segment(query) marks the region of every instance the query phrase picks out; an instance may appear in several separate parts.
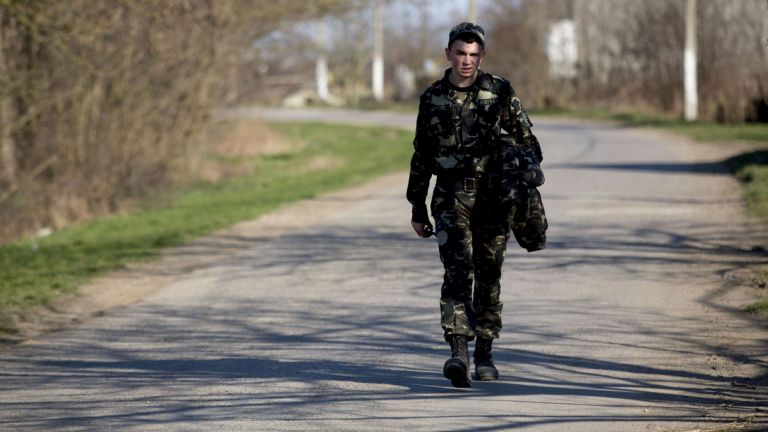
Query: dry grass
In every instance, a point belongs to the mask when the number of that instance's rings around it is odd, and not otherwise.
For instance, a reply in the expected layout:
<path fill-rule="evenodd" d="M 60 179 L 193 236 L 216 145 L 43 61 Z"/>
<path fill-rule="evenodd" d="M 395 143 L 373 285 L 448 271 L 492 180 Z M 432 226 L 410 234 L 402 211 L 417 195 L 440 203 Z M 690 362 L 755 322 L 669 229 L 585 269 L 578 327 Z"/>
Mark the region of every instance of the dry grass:
<path fill-rule="evenodd" d="M 254 169 L 253 161 L 260 157 L 293 152 L 298 150 L 303 144 L 288 139 L 276 133 L 263 123 L 255 120 L 240 120 L 236 121 L 222 121 L 213 125 L 206 134 L 207 152 L 199 158 L 195 171 L 197 180 L 213 183 L 229 178 L 245 176 L 252 174 Z"/>
<path fill-rule="evenodd" d="M 213 150 L 214 154 L 225 157 L 248 158 L 266 155 L 273 155 L 297 150 L 299 144 L 288 139 L 274 132 L 261 122 L 244 120 L 235 122 L 224 122 L 216 126 L 213 134 L 219 136 L 213 138 Z"/>

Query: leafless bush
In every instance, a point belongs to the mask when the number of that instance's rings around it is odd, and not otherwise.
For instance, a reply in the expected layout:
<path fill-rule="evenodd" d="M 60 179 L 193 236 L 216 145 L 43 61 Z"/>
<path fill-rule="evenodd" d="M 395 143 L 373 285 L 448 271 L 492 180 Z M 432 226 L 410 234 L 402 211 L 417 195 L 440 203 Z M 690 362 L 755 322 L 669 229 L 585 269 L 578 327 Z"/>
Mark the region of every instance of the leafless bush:
<path fill-rule="evenodd" d="M 221 1 L 144 0 L 124 1 L 98 0 L 0 0 L 0 221 L 0 242 L 42 226 L 59 227 L 90 216 L 121 210 L 126 201 L 155 188 L 184 180 L 199 160 L 201 152 L 199 140 L 212 108 L 221 102 L 223 94 L 248 91 L 236 82 L 244 72 L 243 60 L 259 38 L 284 21 L 315 17 L 343 4 L 340 0 L 288 1 L 225 0 Z"/>

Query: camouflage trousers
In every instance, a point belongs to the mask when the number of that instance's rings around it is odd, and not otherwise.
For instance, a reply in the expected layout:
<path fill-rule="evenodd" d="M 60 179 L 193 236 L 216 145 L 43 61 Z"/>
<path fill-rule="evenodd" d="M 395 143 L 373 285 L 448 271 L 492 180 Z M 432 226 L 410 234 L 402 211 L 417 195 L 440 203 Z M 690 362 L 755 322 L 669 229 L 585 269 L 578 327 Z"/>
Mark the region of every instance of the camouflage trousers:
<path fill-rule="evenodd" d="M 441 182 L 438 177 L 431 204 L 439 247 L 440 257 L 445 269 L 440 301 L 441 323 L 447 340 L 451 335 L 465 335 L 471 339 L 476 336 L 489 339 L 498 338 L 502 325 L 501 314 L 503 305 L 500 299 L 500 278 L 507 242 L 510 236 L 510 223 L 513 215 L 499 207 L 495 194 L 484 191 L 482 185 L 475 191 L 467 191 L 461 183 Z"/>

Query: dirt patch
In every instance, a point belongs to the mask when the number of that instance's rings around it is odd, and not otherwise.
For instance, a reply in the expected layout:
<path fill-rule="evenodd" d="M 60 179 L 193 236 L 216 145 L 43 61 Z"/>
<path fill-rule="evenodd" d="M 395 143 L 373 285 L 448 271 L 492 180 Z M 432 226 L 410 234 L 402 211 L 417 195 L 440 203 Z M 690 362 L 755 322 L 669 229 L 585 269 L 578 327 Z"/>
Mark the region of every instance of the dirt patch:
<path fill-rule="evenodd" d="M 252 157 L 278 154 L 297 150 L 300 146 L 273 131 L 262 122 L 255 120 L 238 120 L 236 121 L 225 121 L 213 128 L 211 133 L 216 135 L 211 140 L 215 143 L 213 149 L 216 155 L 235 157 Z"/>
<path fill-rule="evenodd" d="M 206 139 L 210 144 L 210 155 L 204 159 L 199 161 L 197 172 L 201 179 L 208 182 L 215 182 L 223 179 L 241 176 L 246 176 L 252 173 L 253 167 L 253 159 L 261 156 L 295 152 L 301 148 L 301 144 L 289 140 L 273 131 L 261 121 L 255 120 L 223 120 L 211 127 Z"/>

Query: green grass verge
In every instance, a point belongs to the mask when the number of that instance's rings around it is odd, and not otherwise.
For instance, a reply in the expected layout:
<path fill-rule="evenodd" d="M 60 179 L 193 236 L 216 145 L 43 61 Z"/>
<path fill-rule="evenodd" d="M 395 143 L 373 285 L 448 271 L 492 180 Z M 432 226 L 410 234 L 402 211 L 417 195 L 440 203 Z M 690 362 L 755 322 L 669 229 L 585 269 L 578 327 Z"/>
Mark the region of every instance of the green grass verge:
<path fill-rule="evenodd" d="M 747 311 L 759 314 L 765 317 L 768 317 L 768 294 L 765 294 L 762 299 L 758 301 L 746 306 Z M 756 279 L 756 285 L 760 287 L 765 290 L 768 285 L 768 269 L 763 268 L 755 270 Z"/>
<path fill-rule="evenodd" d="M 736 156 L 725 161 L 725 164 L 741 183 L 743 188 L 743 192 L 749 211 L 768 222 L 768 149 L 757 149 Z"/>
<path fill-rule="evenodd" d="M 748 312 L 758 313 L 765 316 L 768 316 L 768 296 L 764 296 L 762 299 L 745 307 Z"/>
<path fill-rule="evenodd" d="M 79 284 L 94 276 L 122 267 L 128 262 L 147 258 L 160 249 L 266 213 L 286 203 L 311 197 L 341 187 L 355 184 L 382 174 L 407 167 L 411 151 L 412 133 L 391 129 L 315 124 L 273 124 L 272 129 L 293 141 L 301 143 L 296 151 L 251 159 L 253 175 L 197 187 L 159 204 L 155 197 L 153 207 L 125 215 L 108 217 L 86 224 L 59 231 L 48 237 L 0 246 L 0 319 L 4 311 L 48 303 L 63 293 L 73 293 Z"/>

